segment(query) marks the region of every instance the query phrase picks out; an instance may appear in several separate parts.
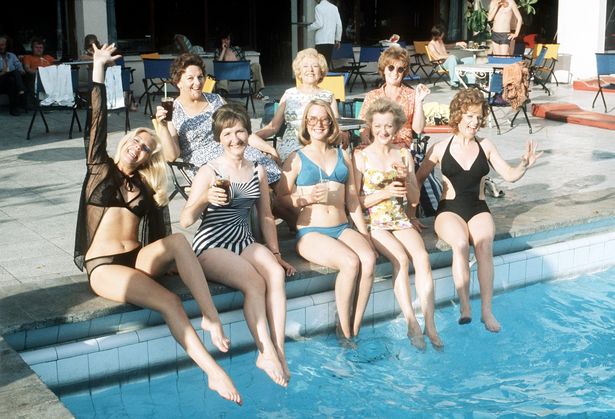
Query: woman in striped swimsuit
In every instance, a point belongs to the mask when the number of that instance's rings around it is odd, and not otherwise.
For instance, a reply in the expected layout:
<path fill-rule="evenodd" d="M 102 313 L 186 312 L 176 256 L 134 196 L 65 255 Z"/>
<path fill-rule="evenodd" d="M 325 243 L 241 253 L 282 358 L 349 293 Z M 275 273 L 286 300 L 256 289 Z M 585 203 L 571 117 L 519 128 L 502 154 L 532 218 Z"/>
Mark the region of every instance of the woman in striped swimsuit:
<path fill-rule="evenodd" d="M 224 154 L 201 167 L 193 180 L 192 191 L 180 216 L 180 224 L 184 227 L 192 226 L 200 217 L 202 221 L 193 241 L 193 248 L 205 273 L 212 280 L 241 291 L 244 295 L 244 312 L 247 324 L 255 340 L 259 353 L 255 364 L 267 373 L 276 384 L 286 386 L 290 377 L 284 350 L 286 311 L 285 276 L 295 274 L 295 269 L 281 258 L 275 223 L 271 212 L 266 172 L 263 167 L 244 158 L 244 153 L 250 133 L 250 120 L 244 108 L 239 105 L 229 104 L 221 107 L 213 115 L 213 138 L 223 146 Z M 256 243 L 249 226 L 249 211 L 256 205 L 259 222 L 267 246 Z M 221 177 L 230 177 L 230 197 L 222 187 L 214 186 Z"/>

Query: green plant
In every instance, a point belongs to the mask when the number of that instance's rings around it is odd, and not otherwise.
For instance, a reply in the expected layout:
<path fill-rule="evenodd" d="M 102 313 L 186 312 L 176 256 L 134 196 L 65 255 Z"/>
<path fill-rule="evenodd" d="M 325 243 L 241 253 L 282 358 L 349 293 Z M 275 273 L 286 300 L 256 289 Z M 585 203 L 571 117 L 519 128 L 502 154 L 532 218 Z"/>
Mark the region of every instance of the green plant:
<path fill-rule="evenodd" d="M 519 9 L 523 11 L 528 16 L 536 13 L 535 7 L 531 6 L 535 4 L 539 1 L 537 0 L 519 0 Z"/>
<path fill-rule="evenodd" d="M 487 19 L 488 15 L 487 10 L 483 9 L 479 2 L 477 7 L 475 8 L 471 6 L 468 9 L 465 16 L 467 24 L 468 30 L 475 34 L 479 34 L 488 31 Z"/>

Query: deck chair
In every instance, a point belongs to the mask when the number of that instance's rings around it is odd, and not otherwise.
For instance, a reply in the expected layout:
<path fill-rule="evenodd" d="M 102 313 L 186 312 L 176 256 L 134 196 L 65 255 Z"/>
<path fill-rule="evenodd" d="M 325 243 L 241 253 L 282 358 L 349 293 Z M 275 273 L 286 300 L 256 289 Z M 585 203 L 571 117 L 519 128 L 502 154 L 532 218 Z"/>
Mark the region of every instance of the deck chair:
<path fill-rule="evenodd" d="M 541 49 L 535 48 L 534 51 L 533 58 L 529 67 L 530 71 L 530 79 L 534 81 L 535 84 L 540 84 L 544 91 L 550 96 L 551 92 L 546 86 L 547 79 L 544 77 L 545 71 L 548 71 L 545 65 L 545 57 L 548 52 L 548 48 L 543 45 Z"/>
<path fill-rule="evenodd" d="M 493 107 L 508 107 L 512 106 L 502 97 L 504 87 L 503 82 L 503 76 L 502 71 L 504 66 L 514 64 L 522 61 L 522 56 L 494 56 L 492 55 L 487 57 L 490 64 L 502 64 L 502 69 L 494 69 L 494 71 L 491 75 L 488 90 L 488 96 L 487 100 L 491 115 L 496 125 L 498 135 L 501 134 L 500 126 L 494 111 Z M 529 97 L 515 113 L 511 121 L 511 127 L 513 127 L 517 115 L 522 111 L 529 128 L 529 133 L 532 134 L 532 127 L 528 117 L 526 108 L 529 101 Z"/>
<path fill-rule="evenodd" d="M 352 75 L 359 71 L 367 65 L 365 64 L 361 65 L 360 63 L 356 61 L 354 52 L 353 47 L 351 43 L 341 43 L 339 48 L 334 48 L 332 55 L 332 60 L 345 60 L 345 63 L 341 66 L 332 69 L 331 72 L 342 73 L 349 73 L 348 81 Z"/>
<path fill-rule="evenodd" d="M 226 96 L 229 98 L 246 98 L 245 107 L 248 108 L 249 102 L 255 115 L 255 108 L 253 98 L 256 83 L 252 78 L 250 65 L 250 61 L 246 60 L 232 61 L 221 61 L 213 60 L 213 75 L 216 80 L 226 80 L 230 82 L 241 82 L 240 92 L 230 93 Z"/>
<path fill-rule="evenodd" d="M 153 100 L 158 96 L 164 96 L 164 83 L 170 83 L 170 68 L 174 59 L 168 58 L 143 58 L 144 78 L 143 77 L 144 92 L 139 99 L 139 103 L 145 95 L 146 103 L 144 110 L 144 114 L 147 115 L 149 110 L 149 115 L 153 114 L 152 100 Z"/>
<path fill-rule="evenodd" d="M 597 74 L 598 90 L 596 94 L 592 103 L 592 110 L 599 95 L 601 96 L 605 110 L 605 114 L 607 111 L 607 107 L 604 95 L 603 89 L 615 89 L 615 85 L 611 83 L 603 84 L 600 79 L 601 74 L 603 76 L 615 74 L 615 54 L 609 53 L 596 53 Z"/>
<path fill-rule="evenodd" d="M 427 51 L 426 51 L 429 41 L 413 41 L 415 52 L 411 57 L 414 58 L 414 63 L 410 63 L 410 67 L 413 74 L 418 75 L 419 70 L 423 72 L 428 80 L 428 82 L 431 82 L 431 67 L 429 73 L 426 69 L 426 67 L 430 67 L 431 65 L 427 57 Z"/>
<path fill-rule="evenodd" d="M 206 75 L 202 90 L 205 93 L 213 93 L 215 88 L 216 82 L 215 78 L 214 78 L 209 75 Z"/>
<path fill-rule="evenodd" d="M 552 78 L 556 81 L 556 86 L 559 86 L 559 83 L 554 73 L 554 69 L 557 63 L 558 59 L 559 44 L 536 44 L 535 50 L 540 51 L 543 47 L 548 49 L 546 53 L 545 52 L 543 68 L 538 70 L 545 73 L 545 75 L 543 78 L 545 82 L 549 82 Z"/>
<path fill-rule="evenodd" d="M 77 112 L 78 104 L 79 70 L 76 68 L 70 70 L 70 81 L 72 93 L 72 98 L 67 98 L 66 102 L 59 103 L 55 102 L 51 103 L 46 103 L 44 96 L 46 92 L 38 70 L 35 83 L 35 103 L 34 112 L 25 138 L 29 141 L 31 133 L 37 114 L 42 118 L 45 128 L 46 133 L 50 133 L 49 128 L 44 114 L 53 111 L 58 111 L 71 110 L 72 114 L 68 138 L 71 140 L 75 121 L 76 122 L 80 133 L 82 129 Z M 51 67 L 58 70 L 59 74 L 66 72 L 66 68 L 61 70 L 58 66 L 50 66 L 48 69 L 53 71 Z M 59 83 L 60 81 L 56 79 L 55 82 Z M 69 66 L 65 64 L 63 66 Z"/>
<path fill-rule="evenodd" d="M 360 48 L 359 61 L 359 65 L 364 67 L 371 63 L 376 63 L 377 65 L 381 52 L 381 47 L 370 47 L 372 46 L 364 47 L 363 46 Z M 356 82 L 357 78 L 360 78 L 362 82 L 365 90 L 367 87 L 367 83 L 363 75 L 378 75 L 377 71 L 356 70 L 354 73 L 354 78 L 349 78 L 349 92 L 351 92 L 355 82 Z"/>
<path fill-rule="evenodd" d="M 261 128 L 262 128 L 269 124 L 275 115 L 279 107 L 279 100 L 276 99 L 272 102 L 266 102 L 264 105 L 264 112 L 263 116 L 261 120 Z M 283 121 L 277 133 L 270 137 L 265 139 L 265 141 L 271 141 L 274 148 L 278 147 L 277 146 L 277 140 L 281 139 L 286 129 L 286 123 Z"/>
<path fill-rule="evenodd" d="M 433 59 L 428 47 L 426 45 L 425 49 L 425 53 L 429 62 L 432 67 L 431 73 L 428 75 L 428 80 L 433 82 L 434 87 L 438 81 L 443 81 L 450 86 L 449 82 L 446 78 L 450 79 L 450 75 L 448 71 L 443 66 L 444 60 L 440 59 L 440 60 Z M 432 81 L 432 76 L 434 78 Z"/>

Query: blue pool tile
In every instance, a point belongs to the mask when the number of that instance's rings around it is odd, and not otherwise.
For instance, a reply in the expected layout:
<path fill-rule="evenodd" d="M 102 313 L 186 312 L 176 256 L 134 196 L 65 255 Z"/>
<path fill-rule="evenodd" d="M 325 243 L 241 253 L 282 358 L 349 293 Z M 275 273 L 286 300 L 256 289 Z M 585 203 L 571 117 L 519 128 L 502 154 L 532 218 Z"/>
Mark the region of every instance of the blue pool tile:
<path fill-rule="evenodd" d="M 47 386 L 58 386 L 58 379 L 57 364 L 54 360 L 50 362 L 47 362 L 31 365 L 30 366 L 32 369 Z"/>
<path fill-rule="evenodd" d="M 26 335 L 25 348 L 35 348 L 55 344 L 57 343 L 59 328 L 59 326 L 53 326 L 40 329 L 31 329 L 26 331 Z"/>
<path fill-rule="evenodd" d="M 255 344 L 251 334 L 245 321 L 238 321 L 230 324 L 230 337 L 232 344 L 234 348 L 249 346 Z"/>
<path fill-rule="evenodd" d="M 197 316 L 201 314 L 201 311 L 195 299 L 191 299 L 183 302 L 184 309 L 189 317 L 192 317 Z"/>
<path fill-rule="evenodd" d="M 509 264 L 505 263 L 498 263 L 494 265 L 494 290 L 503 290 L 508 289 L 510 285 L 509 276 Z"/>
<path fill-rule="evenodd" d="M 312 277 L 309 282 L 306 292 L 309 294 L 314 294 L 323 292 L 328 291 L 333 288 L 335 281 L 335 275 L 327 275 L 320 277 Z"/>
<path fill-rule="evenodd" d="M 335 300 L 335 296 L 333 291 L 326 291 L 328 292 L 324 292 L 311 295 L 312 301 L 313 299 L 314 304 L 319 305 L 317 304 L 329 303 Z"/>
<path fill-rule="evenodd" d="M 97 342 L 95 339 L 90 339 L 84 341 L 74 342 L 66 344 L 56 346 L 56 350 L 58 355 L 58 359 L 71 358 L 79 355 L 88 354 L 99 350 Z"/>
<path fill-rule="evenodd" d="M 242 310 L 232 310 L 234 311 L 230 311 L 224 312 L 219 314 L 219 317 L 223 325 L 224 324 L 230 324 L 244 320 L 244 315 Z"/>
<path fill-rule="evenodd" d="M 373 301 L 373 315 L 377 316 L 379 315 L 392 314 L 394 310 L 394 297 L 392 288 L 387 290 L 378 292 L 374 292 L 370 301 Z"/>
<path fill-rule="evenodd" d="M 103 336 L 96 339 L 98 343 L 100 350 L 104 350 L 119 347 L 136 343 L 138 343 L 138 335 L 133 331 L 131 332 L 127 332 L 114 335 Z"/>
<path fill-rule="evenodd" d="M 89 372 L 90 379 L 100 378 L 106 376 L 116 374 L 119 372 L 119 348 L 113 348 L 115 349 L 106 350 L 88 354 Z"/>
<path fill-rule="evenodd" d="M 390 278 L 377 278 L 374 283 L 372 289 L 372 293 L 380 292 L 392 289 L 392 279 Z"/>
<path fill-rule="evenodd" d="M 296 309 L 287 311 L 286 324 L 286 335 L 293 338 L 297 338 L 305 335 L 306 325 L 306 308 L 300 308 Z"/>
<path fill-rule="evenodd" d="M 308 296 L 303 296 L 305 297 L 301 297 L 287 300 L 287 310 L 289 311 L 306 307 L 307 306 L 313 305 L 313 299 Z"/>
<path fill-rule="evenodd" d="M 68 323 L 64 323 L 59 326 L 58 342 L 65 342 L 73 340 L 81 339 L 89 337 L 90 321 L 80 321 L 82 322 Z"/>
<path fill-rule="evenodd" d="M 605 248 L 604 243 L 595 243 L 590 246 L 590 251 L 589 262 L 592 264 L 600 264 L 604 259 L 604 250 Z"/>
<path fill-rule="evenodd" d="M 148 346 L 147 342 L 142 342 L 119 347 L 119 358 L 120 368 L 122 371 L 142 368 L 148 366 Z"/>
<path fill-rule="evenodd" d="M 93 319 L 90 322 L 89 336 L 100 336 L 112 333 L 117 333 L 120 322 L 121 314 L 114 314 L 106 316 Z"/>
<path fill-rule="evenodd" d="M 305 324 L 305 332 L 308 336 L 319 332 L 325 330 L 329 327 L 329 303 L 325 301 L 325 303 L 313 305 L 313 306 L 306 307 L 305 312 L 306 323 Z"/>
<path fill-rule="evenodd" d="M 587 246 L 583 246 L 575 248 L 573 261 L 574 265 L 578 268 L 584 268 L 589 262 L 589 258 L 590 248 L 587 244 Z"/>
<path fill-rule="evenodd" d="M 138 338 L 139 342 L 143 342 L 155 339 L 166 336 L 170 335 L 170 331 L 166 323 L 161 325 L 155 326 L 140 329 L 136 331 Z"/>
<path fill-rule="evenodd" d="M 559 255 L 557 253 L 553 254 L 544 255 L 542 259 L 542 279 L 552 279 L 557 277 L 559 271 L 558 266 L 559 259 Z"/>
<path fill-rule="evenodd" d="M 455 288 L 452 276 L 447 276 L 434 281 L 434 294 L 436 303 L 441 303 L 455 298 Z"/>
<path fill-rule="evenodd" d="M 58 382 L 60 385 L 87 381 L 89 377 L 88 355 L 85 354 L 70 358 L 57 360 Z"/>
<path fill-rule="evenodd" d="M 141 328 L 147 326 L 148 321 L 151 311 L 143 309 L 127 312 L 121 314 L 119 329 L 121 331 L 127 331 L 136 330 Z"/>
<path fill-rule="evenodd" d="M 55 347 L 46 347 L 33 350 L 22 352 L 20 354 L 23 360 L 30 365 L 35 364 L 54 361 L 58 360 L 57 352 Z"/>
<path fill-rule="evenodd" d="M 219 294 L 212 297 L 214 304 L 219 312 L 227 311 L 232 308 L 232 305 L 234 297 L 235 292 L 229 292 L 227 293 Z"/>
<path fill-rule="evenodd" d="M 9 345 L 16 351 L 20 351 L 24 350 L 25 346 L 26 331 L 21 331 L 8 335 L 7 334 L 4 338 Z"/>
<path fill-rule="evenodd" d="M 613 240 L 609 240 L 604 243 L 604 253 L 608 258 L 609 256 L 611 261 L 615 261 L 615 239 L 611 239 Z"/>
<path fill-rule="evenodd" d="M 511 263 L 519 261 L 524 261 L 526 260 L 528 256 L 527 252 L 523 251 L 519 251 L 521 252 L 509 253 L 511 254 L 505 254 L 498 256 L 503 262 L 504 263 Z"/>
<path fill-rule="evenodd" d="M 299 280 L 294 280 L 287 282 L 285 286 L 287 298 L 294 298 L 304 296 L 306 295 L 307 288 L 309 283 L 309 279 L 301 279 Z"/>
<path fill-rule="evenodd" d="M 575 249 L 566 250 L 559 253 L 558 260 L 558 265 L 559 275 L 568 275 L 574 272 L 578 272 L 578 267 L 574 266 L 574 261 Z"/>
<path fill-rule="evenodd" d="M 526 280 L 527 259 L 517 261 L 509 263 L 509 286 L 517 286 L 525 284 Z"/>
<path fill-rule="evenodd" d="M 168 336 L 150 340 L 152 341 L 147 342 L 147 352 L 149 360 L 149 365 L 156 365 L 175 361 L 177 355 L 176 352 L 176 341 L 172 336 Z"/>
<path fill-rule="evenodd" d="M 543 263 L 541 255 L 536 257 L 531 257 L 527 259 L 526 266 L 526 284 L 532 283 L 538 281 L 542 280 L 542 267 Z"/>
<path fill-rule="evenodd" d="M 151 311 L 147 322 L 147 326 L 154 326 L 164 324 L 165 322 L 160 312 L 155 311 Z"/>

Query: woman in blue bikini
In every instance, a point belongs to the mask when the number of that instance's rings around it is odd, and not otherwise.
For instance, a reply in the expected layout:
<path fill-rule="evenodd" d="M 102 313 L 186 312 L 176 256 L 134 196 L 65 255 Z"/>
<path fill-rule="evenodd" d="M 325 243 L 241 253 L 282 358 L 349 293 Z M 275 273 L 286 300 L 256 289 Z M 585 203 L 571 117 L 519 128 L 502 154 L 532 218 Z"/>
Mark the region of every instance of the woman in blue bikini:
<path fill-rule="evenodd" d="M 451 102 L 449 124 L 453 129 L 454 135 L 450 140 L 437 143 L 430 148 L 417 173 L 417 179 L 420 186 L 437 163 L 441 166 L 444 190 L 437 210 L 434 228 L 437 235 L 451 246 L 453 255 L 452 268 L 453 278 L 460 301 L 460 313 L 459 324 L 471 323 L 471 310 L 469 298 L 470 271 L 468 262 L 469 258 L 470 242 L 474 246 L 482 306 L 481 318 L 487 330 L 498 333 L 501 327 L 492 311 L 493 278 L 494 274 L 492 249 L 495 230 L 493 218 L 485 201 L 484 183 L 491 166 L 507 181 L 514 182 L 520 179 L 542 154 L 536 152 L 536 142 L 528 141 L 526 150 L 519 165 L 512 167 L 504 160 L 490 140 L 476 137 L 478 130 L 485 125 L 489 110 L 483 95 L 478 89 L 464 89 L 457 93 Z"/>
<path fill-rule="evenodd" d="M 319 99 L 314 99 L 308 103 L 303 114 L 299 137 L 304 147 L 290 155 L 285 162 L 280 187 L 280 199 L 287 204 L 299 209 L 297 224 L 297 250 L 300 255 L 311 262 L 338 270 L 335 289 L 336 303 L 339 320 L 339 330 L 344 338 L 348 339 L 358 335 L 372 286 L 376 257 L 363 216 L 355 185 L 350 156 L 337 147 L 339 140 L 339 128 L 329 103 Z M 351 228 L 346 215 L 347 210 L 359 232 Z"/>

